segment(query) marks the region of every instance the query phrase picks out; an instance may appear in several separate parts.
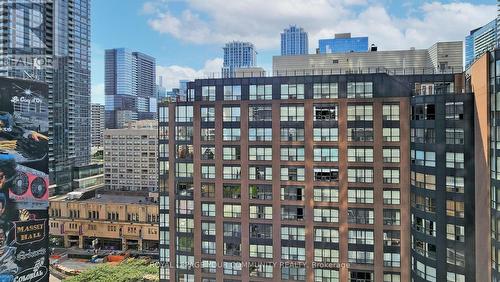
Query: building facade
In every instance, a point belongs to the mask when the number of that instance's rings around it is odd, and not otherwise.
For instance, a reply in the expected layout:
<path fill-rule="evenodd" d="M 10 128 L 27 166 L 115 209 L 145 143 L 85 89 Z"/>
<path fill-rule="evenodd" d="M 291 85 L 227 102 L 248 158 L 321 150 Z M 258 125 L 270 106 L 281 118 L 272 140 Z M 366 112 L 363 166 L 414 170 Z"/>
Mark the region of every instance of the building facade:
<path fill-rule="evenodd" d="M 497 45 L 497 19 L 495 19 L 483 26 L 479 28 L 472 30 L 469 35 L 465 37 L 465 66 L 467 67 L 471 65 L 475 60 L 483 55 L 487 51 L 493 50 Z"/>
<path fill-rule="evenodd" d="M 367 75 L 304 76 L 214 80 L 197 80 L 189 84 L 188 90 L 192 95 L 191 101 L 163 104 L 159 106 L 160 215 L 160 259 L 173 267 L 160 269 L 162 281 L 188 281 L 195 278 L 204 281 L 230 281 L 234 279 L 266 281 L 410 281 L 410 119 L 410 90 L 400 79 L 384 74 Z"/>
<path fill-rule="evenodd" d="M 105 186 L 108 190 L 131 191 L 139 191 L 152 192 L 157 191 L 158 184 L 157 177 L 158 174 L 157 165 L 158 129 L 156 120 L 143 120 L 127 124 L 127 128 L 119 129 L 108 129 L 104 131 L 104 174 Z"/>
<path fill-rule="evenodd" d="M 255 48 L 253 44 L 249 42 L 244 42 L 235 41 L 227 43 L 223 48 L 224 54 L 222 72 L 223 77 L 233 77 L 236 69 L 241 68 L 248 68 L 256 66 L 256 57 L 257 53 Z"/>
<path fill-rule="evenodd" d="M 38 68 L 31 65 L 4 65 L 0 71 L 0 75 L 40 80 L 47 82 L 49 86 L 49 113 L 50 127 L 49 131 L 50 139 L 49 143 L 51 190 L 57 193 L 71 190 L 72 172 L 72 166 L 84 165 L 90 162 L 91 145 L 90 134 L 90 0 L 74 1 L 63 0 L 59 1 L 15 1 L 3 1 L 0 5 L 0 57 L 3 62 L 10 61 L 15 62 L 20 59 L 25 59 L 44 62 Z"/>
<path fill-rule="evenodd" d="M 289 28 L 285 28 L 281 35 L 281 56 L 294 55 L 301 55 L 308 54 L 308 33 L 304 31 L 304 29 L 300 27 L 294 26 L 290 26 Z"/>
<path fill-rule="evenodd" d="M 92 151 L 99 150 L 103 148 L 103 135 L 105 127 L 105 106 L 100 104 L 93 103 L 91 106 L 91 141 Z"/>
<path fill-rule="evenodd" d="M 319 53 L 323 54 L 332 53 L 338 53 L 361 52 L 368 52 L 369 48 L 368 47 L 368 37 L 351 37 L 351 33 L 344 33 L 340 34 L 335 34 L 335 37 L 332 39 L 319 39 Z"/>
<path fill-rule="evenodd" d="M 106 50 L 105 57 L 105 120 L 106 128 L 115 129 L 123 128 L 129 122 L 137 120 L 152 119 L 156 118 L 157 99 L 156 86 L 156 65 L 155 58 L 139 52 L 133 52 L 124 48 Z"/>
<path fill-rule="evenodd" d="M 74 198 L 64 195 L 51 198 L 49 211 L 50 219 L 49 223 L 51 240 L 52 244 L 65 248 L 94 249 L 117 251 L 134 251 L 147 254 L 156 254 L 158 250 L 158 203 L 153 199 L 139 195 L 121 194 L 115 192 L 111 193 L 104 191 L 91 198 Z M 93 245 L 94 239 L 97 239 L 97 244 Z"/>

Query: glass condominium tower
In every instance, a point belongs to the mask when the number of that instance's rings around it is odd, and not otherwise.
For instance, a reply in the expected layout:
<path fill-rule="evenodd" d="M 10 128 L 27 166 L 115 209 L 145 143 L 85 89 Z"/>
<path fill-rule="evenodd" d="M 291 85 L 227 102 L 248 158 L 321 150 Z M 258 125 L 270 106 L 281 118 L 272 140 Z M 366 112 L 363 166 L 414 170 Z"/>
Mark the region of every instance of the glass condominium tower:
<path fill-rule="evenodd" d="M 234 77 L 236 69 L 243 68 L 250 68 L 256 66 L 256 57 L 257 53 L 253 44 L 249 42 L 244 42 L 234 41 L 226 44 L 223 48 L 224 54 L 222 72 L 222 76 L 226 78 Z"/>
<path fill-rule="evenodd" d="M 90 136 L 90 0 L 81 0 L 77 1 L 65 0 L 43 1 L 39 0 L 21 1 L 14 0 L 0 2 L 0 55 L 3 59 L 18 56 L 47 58 L 47 62 L 38 68 L 20 69 L 16 67 L 5 67 L 0 70 L 0 75 L 40 80 L 49 84 L 49 116 L 50 124 L 49 133 L 50 137 L 49 146 L 51 193 L 68 192 L 71 188 L 73 166 L 85 165 L 90 162 L 91 143 Z"/>
<path fill-rule="evenodd" d="M 156 89 L 155 85 L 156 77 L 156 62 L 155 58 L 139 52 L 133 52 L 124 48 L 106 50 L 105 55 L 105 102 L 106 128 L 115 129 L 125 127 L 128 122 L 146 119 L 156 119 L 157 104 Z"/>
<path fill-rule="evenodd" d="M 308 33 L 303 30 L 305 29 L 295 26 L 291 26 L 285 29 L 281 34 L 281 56 L 292 55 L 301 55 L 308 54 Z"/>

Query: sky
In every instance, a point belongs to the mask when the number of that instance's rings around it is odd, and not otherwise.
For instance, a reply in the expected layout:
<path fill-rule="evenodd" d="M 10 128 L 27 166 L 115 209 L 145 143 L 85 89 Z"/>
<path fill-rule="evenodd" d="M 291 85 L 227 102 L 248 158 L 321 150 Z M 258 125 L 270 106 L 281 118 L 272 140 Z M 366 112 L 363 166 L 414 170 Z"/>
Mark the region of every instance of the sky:
<path fill-rule="evenodd" d="M 178 80 L 201 78 L 211 73 L 220 72 L 223 54 L 222 47 L 226 42 L 236 40 L 249 41 L 255 44 L 257 51 L 257 65 L 269 71 L 272 67 L 272 56 L 280 54 L 280 33 L 291 24 L 305 28 L 309 35 L 309 52 L 313 54 L 318 45 L 318 38 L 331 38 L 336 33 L 351 32 L 353 36 L 368 36 L 370 44 L 376 44 L 380 50 L 391 50 L 415 48 L 427 48 L 437 41 L 463 40 L 469 31 L 485 24 L 495 18 L 497 10 L 495 0 L 432 1 L 412 0 L 94 0 L 92 4 L 92 35 L 91 40 L 92 102 L 104 104 L 104 54 L 106 49 L 123 47 L 148 54 L 156 58 L 157 76 L 162 76 L 164 86 L 168 89 L 178 87 Z"/>

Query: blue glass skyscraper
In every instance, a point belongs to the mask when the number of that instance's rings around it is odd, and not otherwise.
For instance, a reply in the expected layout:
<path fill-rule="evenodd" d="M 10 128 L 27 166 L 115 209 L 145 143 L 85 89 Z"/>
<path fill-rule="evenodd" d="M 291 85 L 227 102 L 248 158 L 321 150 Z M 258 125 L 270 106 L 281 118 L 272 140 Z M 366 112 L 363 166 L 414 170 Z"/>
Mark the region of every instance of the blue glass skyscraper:
<path fill-rule="evenodd" d="M 319 53 L 323 54 L 328 53 L 338 53 L 361 52 L 368 52 L 368 37 L 351 37 L 351 33 L 345 33 L 341 34 L 335 34 L 335 38 L 331 39 L 319 39 Z"/>
<path fill-rule="evenodd" d="M 156 82 L 156 67 L 155 58 L 142 53 L 132 51 L 122 48 L 106 50 L 105 57 L 105 104 L 106 128 L 121 128 L 131 121 L 145 119 L 154 119 L 156 116 L 156 100 L 157 102 L 155 80 Z"/>
<path fill-rule="evenodd" d="M 281 34 L 281 56 L 290 55 L 301 55 L 308 54 L 308 33 L 301 28 L 296 26 L 291 26 L 285 29 Z"/>
<path fill-rule="evenodd" d="M 228 43 L 223 47 L 224 53 L 224 58 L 222 71 L 223 77 L 233 77 L 236 69 L 241 68 L 248 68 L 256 66 L 256 55 L 257 53 L 253 44 L 249 42 L 244 42 L 234 41 Z"/>
<path fill-rule="evenodd" d="M 465 39 L 465 64 L 466 68 L 475 61 L 475 59 L 479 57 L 487 51 L 494 49 L 497 42 L 497 20 L 495 19 L 479 28 L 472 30 L 469 35 Z"/>

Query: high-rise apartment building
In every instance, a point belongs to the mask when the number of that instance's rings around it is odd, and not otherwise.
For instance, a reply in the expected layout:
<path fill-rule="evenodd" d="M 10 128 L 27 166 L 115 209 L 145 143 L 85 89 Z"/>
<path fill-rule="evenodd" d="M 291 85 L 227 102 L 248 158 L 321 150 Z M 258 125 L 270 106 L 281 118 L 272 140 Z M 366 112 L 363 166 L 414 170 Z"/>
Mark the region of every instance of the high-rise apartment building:
<path fill-rule="evenodd" d="M 300 27 L 294 26 L 290 26 L 289 28 L 285 28 L 281 35 L 281 56 L 294 55 L 302 55 L 308 53 L 308 33 L 304 31 L 304 29 Z"/>
<path fill-rule="evenodd" d="M 336 36 L 332 39 L 319 39 L 319 53 L 323 54 L 330 53 L 338 53 L 361 52 L 366 52 L 369 50 L 368 45 L 368 37 L 351 37 L 351 33 L 343 33 L 334 35 Z"/>
<path fill-rule="evenodd" d="M 126 128 L 118 129 L 106 129 L 104 132 L 104 170 L 105 186 L 107 190 L 157 192 L 158 183 L 157 179 L 158 173 L 157 167 L 158 129 L 156 120 L 143 120 L 129 123 Z"/>
<path fill-rule="evenodd" d="M 65 0 L 53 1 L 25 1 L 15 0 L 0 2 L 0 59 L 4 62 L 10 61 L 15 62 L 20 59 L 37 62 L 38 66 L 32 66 L 15 64 L 8 66 L 3 65 L 0 71 L 1 75 L 41 80 L 47 82 L 49 86 L 49 110 L 50 130 L 49 152 L 51 189 L 57 193 L 71 190 L 72 172 L 73 165 L 85 165 L 90 162 L 91 141 L 90 136 L 90 0 L 72 1 Z"/>
<path fill-rule="evenodd" d="M 137 120 L 152 119 L 156 118 L 157 99 L 156 86 L 156 63 L 154 58 L 145 54 L 138 52 L 133 52 L 127 49 L 122 48 L 106 50 L 105 57 L 105 105 L 106 127 L 111 129 L 122 128 L 129 122 Z"/>
<path fill-rule="evenodd" d="M 103 135 L 105 127 L 105 109 L 104 105 L 93 103 L 91 106 L 91 140 L 92 150 L 99 150 L 103 148 Z"/>
<path fill-rule="evenodd" d="M 479 28 L 472 30 L 469 35 L 465 37 L 465 66 L 467 67 L 471 65 L 474 61 L 476 59 L 480 57 L 487 51 L 493 50 L 497 44 L 497 19 L 494 19 L 487 24 Z"/>
<path fill-rule="evenodd" d="M 233 77 L 237 68 L 248 68 L 256 66 L 256 57 L 257 53 L 253 44 L 249 42 L 232 41 L 228 43 L 223 47 L 224 53 L 222 72 L 223 77 Z"/>

